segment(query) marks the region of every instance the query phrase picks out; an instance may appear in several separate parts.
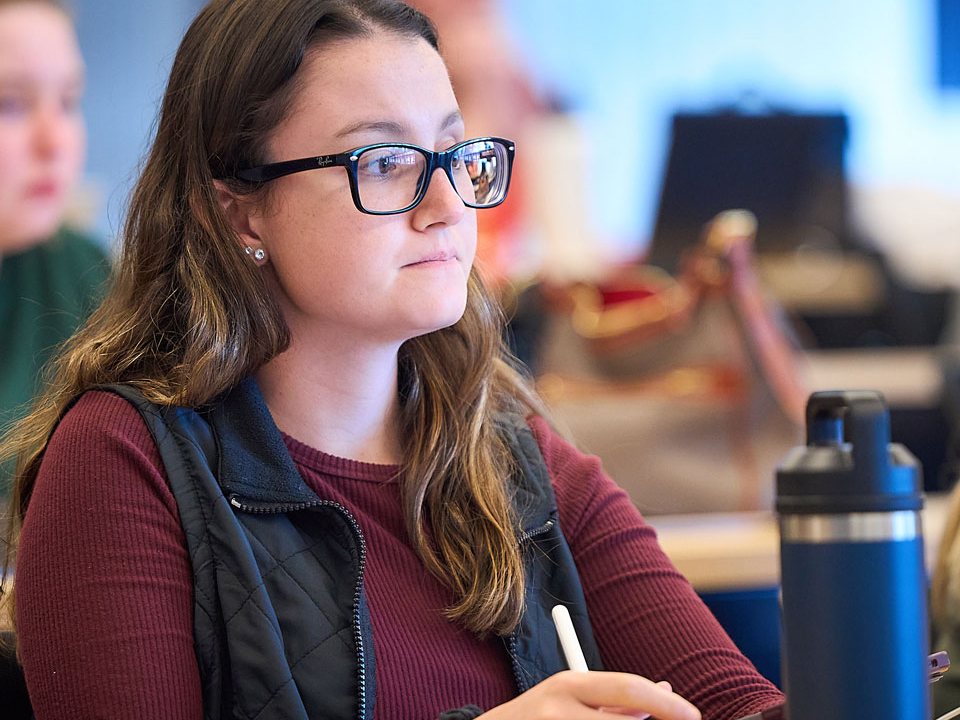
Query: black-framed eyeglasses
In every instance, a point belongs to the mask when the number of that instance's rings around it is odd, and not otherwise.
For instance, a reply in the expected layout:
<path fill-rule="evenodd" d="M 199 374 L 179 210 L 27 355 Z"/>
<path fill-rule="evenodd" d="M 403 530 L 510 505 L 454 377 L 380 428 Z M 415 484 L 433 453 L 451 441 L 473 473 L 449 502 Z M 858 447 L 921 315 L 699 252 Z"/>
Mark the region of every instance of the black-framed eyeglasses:
<path fill-rule="evenodd" d="M 503 138 L 485 137 L 464 141 L 446 150 L 435 152 L 408 143 L 382 143 L 360 147 L 347 152 L 278 162 L 240 170 L 232 174 L 233 178 L 256 183 L 263 183 L 294 173 L 330 167 L 344 167 L 347 171 L 354 204 L 361 212 L 377 215 L 399 214 L 410 210 L 422 202 L 436 169 L 442 169 L 465 205 L 472 208 L 490 208 L 500 204 L 505 199 L 509 186 L 515 149 L 514 143 Z"/>

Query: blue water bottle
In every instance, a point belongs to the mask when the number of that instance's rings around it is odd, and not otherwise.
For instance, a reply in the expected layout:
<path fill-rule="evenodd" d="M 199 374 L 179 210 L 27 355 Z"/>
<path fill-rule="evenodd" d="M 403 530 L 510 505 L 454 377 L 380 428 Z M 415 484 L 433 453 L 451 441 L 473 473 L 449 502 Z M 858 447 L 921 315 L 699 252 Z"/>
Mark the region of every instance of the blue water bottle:
<path fill-rule="evenodd" d="M 929 686 L 925 667 L 928 645 L 925 573 L 920 515 L 923 501 L 920 464 L 903 446 L 890 443 L 889 414 L 882 395 L 872 391 L 815 392 L 806 407 L 807 446 L 792 449 L 777 472 L 777 506 L 780 529 L 785 686 L 789 720 L 930 720 Z"/>

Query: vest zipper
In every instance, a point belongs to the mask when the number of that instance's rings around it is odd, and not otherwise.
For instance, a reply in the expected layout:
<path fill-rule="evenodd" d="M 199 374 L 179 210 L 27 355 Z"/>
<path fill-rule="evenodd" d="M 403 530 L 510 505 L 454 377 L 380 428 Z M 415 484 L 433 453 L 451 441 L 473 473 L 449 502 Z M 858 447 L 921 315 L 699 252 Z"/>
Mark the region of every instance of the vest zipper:
<path fill-rule="evenodd" d="M 537 536 L 549 531 L 554 526 L 555 521 L 549 518 L 543 525 L 521 534 L 518 541 L 521 543 L 525 542 L 533 537 Z"/>
<path fill-rule="evenodd" d="M 522 673 L 516 650 L 517 642 L 517 633 L 514 631 L 507 636 L 507 649 L 510 656 L 513 669 L 515 682 L 520 694 L 531 688 Z M 522 544 L 528 541 L 532 538 L 545 533 L 553 528 L 555 521 L 551 519 L 546 521 L 543 525 L 521 534 L 518 541 Z"/>
<path fill-rule="evenodd" d="M 343 515 L 352 528 L 359 543 L 360 558 L 358 578 L 354 587 L 352 620 L 354 637 L 357 654 L 358 667 L 359 705 L 358 720 L 366 720 L 366 703 L 365 650 L 361 626 L 360 609 L 366 553 L 365 541 L 362 531 L 352 514 L 341 504 L 327 500 L 320 500 L 293 504 L 267 503 L 260 505 L 249 505 L 242 502 L 237 495 L 230 495 L 229 500 L 230 505 L 244 512 L 255 514 L 278 514 L 324 506 L 331 508 Z"/>

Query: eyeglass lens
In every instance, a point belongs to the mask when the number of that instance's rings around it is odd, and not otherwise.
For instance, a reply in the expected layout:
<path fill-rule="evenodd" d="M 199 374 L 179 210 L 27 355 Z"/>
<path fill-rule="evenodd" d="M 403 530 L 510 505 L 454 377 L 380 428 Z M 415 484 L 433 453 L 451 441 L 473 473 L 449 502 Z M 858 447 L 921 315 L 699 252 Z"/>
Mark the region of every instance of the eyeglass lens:
<path fill-rule="evenodd" d="M 426 172 L 427 157 L 415 149 L 399 146 L 371 148 L 359 156 L 357 164 L 357 188 L 361 204 L 368 211 L 387 212 L 405 209 L 414 203 L 427 179 Z M 469 205 L 483 207 L 501 202 L 506 191 L 509 165 L 507 149 L 501 142 L 481 140 L 464 145 L 453 154 L 450 167 L 454 188 L 463 201 Z"/>

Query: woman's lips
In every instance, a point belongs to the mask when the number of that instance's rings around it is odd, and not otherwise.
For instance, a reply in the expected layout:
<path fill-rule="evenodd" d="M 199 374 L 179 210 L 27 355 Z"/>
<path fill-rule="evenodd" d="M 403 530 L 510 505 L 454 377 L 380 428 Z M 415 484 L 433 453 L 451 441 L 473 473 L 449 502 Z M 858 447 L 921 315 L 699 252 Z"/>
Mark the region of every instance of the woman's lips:
<path fill-rule="evenodd" d="M 26 196 L 31 199 L 51 199 L 60 195 L 60 185 L 54 181 L 39 181 L 28 186 Z"/>
<path fill-rule="evenodd" d="M 456 253 L 449 251 L 441 251 L 425 256 L 417 261 L 408 264 L 406 267 L 416 267 L 443 264 L 457 259 Z"/>

